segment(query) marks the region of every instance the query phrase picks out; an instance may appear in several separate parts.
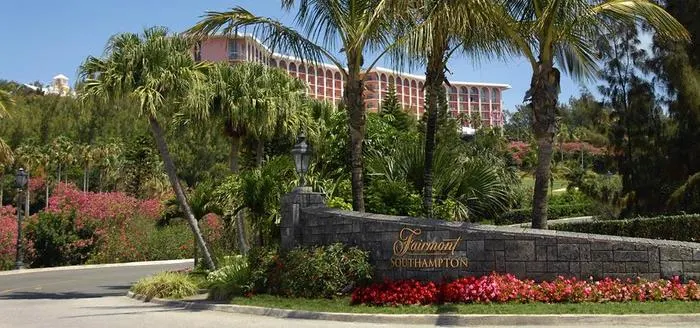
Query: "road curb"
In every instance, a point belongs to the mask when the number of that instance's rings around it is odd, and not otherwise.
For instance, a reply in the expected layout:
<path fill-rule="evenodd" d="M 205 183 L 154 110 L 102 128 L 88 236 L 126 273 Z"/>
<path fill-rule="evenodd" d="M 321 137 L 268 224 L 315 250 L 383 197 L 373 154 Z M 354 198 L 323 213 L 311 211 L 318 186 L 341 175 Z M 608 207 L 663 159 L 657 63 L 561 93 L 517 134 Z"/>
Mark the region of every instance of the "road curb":
<path fill-rule="evenodd" d="M 371 323 L 382 324 L 413 324 L 447 326 L 469 326 L 474 325 L 497 326 L 541 325 L 548 326 L 577 325 L 605 325 L 638 324 L 643 327 L 652 324 L 661 324 L 671 326 L 675 324 L 700 323 L 700 314 L 675 314 L 641 315 L 634 314 L 626 315 L 562 315 L 558 314 L 546 315 L 514 315 L 510 314 L 492 315 L 424 314 L 371 314 L 319 312 L 227 304 L 213 304 L 155 298 L 149 299 L 143 295 L 135 294 L 129 290 L 126 296 L 133 299 L 169 307 L 174 307 L 193 310 L 207 310 L 232 313 L 255 315 L 279 318 Z"/>
<path fill-rule="evenodd" d="M 92 269 L 120 267 L 125 267 L 146 266 L 157 265 L 180 264 L 193 263 L 193 259 L 179 259 L 177 260 L 149 261 L 143 262 L 114 263 L 110 264 L 82 265 L 44 268 L 32 269 L 25 269 L 6 271 L 0 271 L 0 276 L 5 276 L 23 274 L 46 272 Z"/>

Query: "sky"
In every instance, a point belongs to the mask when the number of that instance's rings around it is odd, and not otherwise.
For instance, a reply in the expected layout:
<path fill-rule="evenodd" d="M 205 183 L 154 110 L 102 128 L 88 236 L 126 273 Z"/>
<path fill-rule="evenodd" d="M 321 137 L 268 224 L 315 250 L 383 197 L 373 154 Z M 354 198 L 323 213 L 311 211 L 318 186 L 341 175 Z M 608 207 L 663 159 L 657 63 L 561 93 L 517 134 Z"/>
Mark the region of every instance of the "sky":
<path fill-rule="evenodd" d="M 181 32 L 195 24 L 205 11 L 222 11 L 235 6 L 241 6 L 257 15 L 273 17 L 289 25 L 293 25 L 293 14 L 282 11 L 277 0 L 68 0 L 59 1 L 36 0 L 32 1 L 5 1 L 0 12 L 0 79 L 13 80 L 23 83 L 41 82 L 48 83 L 52 77 L 60 73 L 69 77 L 71 84 L 75 82 L 79 65 L 89 56 L 99 56 L 103 54 L 105 44 L 110 36 L 124 32 L 141 32 L 145 28 L 153 26 L 164 26 L 175 32 Z M 531 71 L 530 65 L 523 58 L 513 58 L 507 61 L 499 60 L 483 60 L 477 65 L 468 58 L 458 57 L 449 62 L 448 80 L 460 81 L 510 84 L 513 88 L 503 93 L 504 109 L 512 111 L 522 100 L 529 86 Z M 566 102 L 571 96 L 578 95 L 582 85 L 573 81 L 568 77 L 563 77 L 560 101 Z"/>

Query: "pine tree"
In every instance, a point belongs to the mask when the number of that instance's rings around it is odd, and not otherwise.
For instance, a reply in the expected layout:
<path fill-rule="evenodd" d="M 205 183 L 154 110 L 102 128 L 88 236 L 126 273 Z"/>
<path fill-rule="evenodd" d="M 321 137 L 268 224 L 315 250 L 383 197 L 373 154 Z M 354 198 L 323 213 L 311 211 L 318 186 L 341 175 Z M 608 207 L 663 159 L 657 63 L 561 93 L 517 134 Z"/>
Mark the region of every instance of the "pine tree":
<path fill-rule="evenodd" d="M 386 95 L 381 104 L 380 117 L 389 121 L 390 125 L 391 125 L 398 130 L 402 131 L 406 131 L 413 128 L 415 125 L 413 118 L 407 113 L 403 109 L 396 94 L 394 83 L 390 83 Z"/>

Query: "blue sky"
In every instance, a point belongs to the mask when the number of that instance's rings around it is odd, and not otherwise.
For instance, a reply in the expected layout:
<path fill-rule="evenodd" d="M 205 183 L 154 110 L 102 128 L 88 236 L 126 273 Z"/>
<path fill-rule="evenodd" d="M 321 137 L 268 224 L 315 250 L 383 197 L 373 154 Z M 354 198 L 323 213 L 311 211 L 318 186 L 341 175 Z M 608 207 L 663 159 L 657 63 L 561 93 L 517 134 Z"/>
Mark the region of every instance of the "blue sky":
<path fill-rule="evenodd" d="M 182 31 L 193 25 L 206 10 L 220 11 L 235 6 L 241 6 L 259 15 L 272 16 L 289 24 L 293 23 L 293 16 L 283 12 L 276 0 L 102 0 L 95 1 L 79 0 L 50 1 L 46 0 L 29 1 L 7 1 L 0 12 L 0 78 L 29 83 L 37 80 L 47 84 L 55 74 L 62 73 L 75 82 L 77 68 L 88 55 L 98 56 L 102 54 L 107 39 L 112 35 L 122 32 L 141 32 L 143 28 L 156 25 L 165 26 L 174 31 Z M 514 58 L 508 61 L 484 61 L 477 66 L 467 58 L 457 58 L 452 60 L 449 67 L 452 74 L 449 79 L 463 81 L 501 83 L 510 84 L 513 88 L 503 94 L 506 111 L 521 103 L 529 84 L 531 73 L 529 64 L 522 59 Z M 567 101 L 569 97 L 579 93 L 580 85 L 565 77 L 562 82 L 561 101 Z"/>

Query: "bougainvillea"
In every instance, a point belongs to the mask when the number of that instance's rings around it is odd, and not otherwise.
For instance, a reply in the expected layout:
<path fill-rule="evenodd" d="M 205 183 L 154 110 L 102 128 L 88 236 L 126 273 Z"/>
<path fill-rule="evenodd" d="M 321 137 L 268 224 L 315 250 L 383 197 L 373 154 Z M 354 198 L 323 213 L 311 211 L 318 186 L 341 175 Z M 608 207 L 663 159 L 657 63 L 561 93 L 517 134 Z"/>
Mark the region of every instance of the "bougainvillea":
<path fill-rule="evenodd" d="M 14 260 L 16 249 L 17 229 L 16 209 L 11 206 L 0 207 L 0 270 L 9 266 L 14 262 Z"/>
<path fill-rule="evenodd" d="M 447 303 L 467 303 L 544 302 L 548 303 L 611 302 L 681 300 L 700 301 L 700 288 L 693 280 L 684 285 L 678 277 L 668 280 L 649 281 L 642 279 L 625 279 L 606 278 L 598 281 L 559 277 L 552 281 L 535 282 L 531 280 L 521 280 L 510 274 L 494 274 L 478 277 L 467 277 L 436 285 L 430 282 L 426 283 L 410 280 L 388 282 L 357 288 L 352 294 L 352 304 L 385 305 L 403 305 Z"/>
<path fill-rule="evenodd" d="M 76 215 L 76 219 L 75 224 L 78 229 L 87 224 L 93 224 L 99 226 L 108 225 L 126 220 L 133 217 L 138 216 L 149 218 L 154 220 L 160 217 L 163 207 L 159 201 L 155 200 L 150 200 L 142 201 L 121 192 L 107 192 L 99 193 L 79 191 L 73 184 L 60 183 L 55 189 L 53 194 L 49 199 L 49 205 L 47 209 L 48 213 L 66 214 L 74 211 Z"/>

